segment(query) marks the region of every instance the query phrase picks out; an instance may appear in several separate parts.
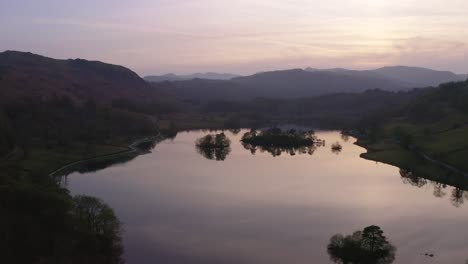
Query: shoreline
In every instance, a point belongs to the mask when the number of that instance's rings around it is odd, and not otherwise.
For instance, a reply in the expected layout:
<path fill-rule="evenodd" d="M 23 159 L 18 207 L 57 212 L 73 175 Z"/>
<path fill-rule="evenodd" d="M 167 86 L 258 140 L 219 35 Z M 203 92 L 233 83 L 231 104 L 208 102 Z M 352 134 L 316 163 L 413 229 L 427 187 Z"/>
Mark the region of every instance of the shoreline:
<path fill-rule="evenodd" d="M 47 174 L 50 177 L 56 177 L 61 172 L 69 168 L 95 160 L 112 157 L 115 156 L 119 156 L 131 154 L 136 154 L 137 157 L 139 150 L 138 145 L 145 143 L 151 142 L 160 139 L 161 141 L 165 139 L 160 132 L 159 134 L 151 137 L 147 137 L 141 138 L 131 143 L 130 145 L 126 146 L 126 150 L 119 151 L 117 152 L 100 155 L 84 159 L 71 162 L 60 167 Z M 59 175 L 62 176 L 64 175 Z"/>
<path fill-rule="evenodd" d="M 394 143 L 383 142 L 379 142 L 371 144 L 361 138 L 357 138 L 355 144 L 366 149 L 367 152 L 359 155 L 364 159 L 382 163 L 396 167 L 402 170 L 410 171 L 419 177 L 456 187 L 461 189 L 468 190 L 468 175 L 459 169 L 450 165 L 450 167 L 443 166 L 443 162 L 439 163 L 437 160 L 423 156 L 418 152 L 414 150 L 403 149 L 402 147 Z M 379 147 L 386 146 L 382 148 L 376 148 Z"/>

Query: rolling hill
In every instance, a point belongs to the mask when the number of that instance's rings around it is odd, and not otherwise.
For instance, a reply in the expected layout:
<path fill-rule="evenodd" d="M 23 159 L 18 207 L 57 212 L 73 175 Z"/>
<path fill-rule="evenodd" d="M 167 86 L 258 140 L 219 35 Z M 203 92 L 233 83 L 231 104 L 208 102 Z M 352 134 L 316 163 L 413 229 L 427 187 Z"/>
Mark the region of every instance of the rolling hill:
<path fill-rule="evenodd" d="M 124 67 L 101 62 L 78 59 L 70 60 L 59 60 L 25 52 L 7 51 L 0 54 L 0 159 L 12 150 L 17 149 L 16 162 L 21 163 L 22 173 L 44 173 L 67 162 L 84 157 L 102 154 L 116 149 L 116 146 L 124 146 L 137 137 L 155 135 L 157 131 L 155 115 L 169 111 L 174 106 L 173 101 L 160 93 L 135 73 Z"/>
<path fill-rule="evenodd" d="M 149 85 L 134 72 L 124 67 L 95 61 L 89 61 L 80 59 L 58 60 L 30 53 L 13 51 L 0 52 L 0 100 L 9 100 L 25 96 L 41 99 L 49 99 L 54 96 L 67 96 L 76 101 L 84 101 L 92 98 L 97 102 L 108 103 L 114 99 L 121 98 L 137 102 L 147 102 L 154 97 L 154 92 Z"/>

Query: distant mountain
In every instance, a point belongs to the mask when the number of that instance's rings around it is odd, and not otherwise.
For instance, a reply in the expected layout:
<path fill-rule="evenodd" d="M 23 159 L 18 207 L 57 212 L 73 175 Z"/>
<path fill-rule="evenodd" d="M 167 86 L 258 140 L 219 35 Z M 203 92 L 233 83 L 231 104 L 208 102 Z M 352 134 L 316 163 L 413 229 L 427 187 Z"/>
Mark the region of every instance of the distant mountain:
<path fill-rule="evenodd" d="M 145 80 L 149 82 L 153 82 L 174 81 L 179 81 L 197 79 L 218 80 L 228 80 L 236 77 L 240 77 L 240 75 L 231 74 L 227 73 L 220 73 L 208 72 L 206 73 L 197 73 L 189 75 L 179 75 L 171 74 L 173 73 L 157 76 L 148 76 L 144 77 Z"/>
<path fill-rule="evenodd" d="M 134 72 L 124 67 L 96 61 L 90 61 L 79 59 L 58 60 L 37 55 L 31 53 L 12 51 L 0 52 L 0 100 L 6 100 L 26 96 L 38 99 L 49 99 L 54 96 L 67 96 L 76 101 L 83 101 L 91 98 L 97 102 L 109 102 L 114 99 L 121 98 L 137 102 L 146 102 L 152 99 L 154 91 L 149 84 L 142 79 Z"/>
<path fill-rule="evenodd" d="M 299 69 L 277 71 L 260 73 L 250 76 L 234 78 L 232 81 L 246 87 L 258 93 L 262 96 L 281 97 L 296 97 L 313 96 L 333 93 L 344 92 L 352 93 L 357 92 L 361 92 L 371 89 L 379 89 L 392 91 L 405 90 L 411 87 L 402 82 L 390 80 L 374 74 L 352 73 L 349 71 L 306 71 Z"/>
<path fill-rule="evenodd" d="M 378 69 L 372 71 L 376 73 L 389 78 L 413 84 L 420 87 L 427 86 L 437 86 L 443 83 L 462 80 L 461 76 L 459 76 L 451 72 L 447 71 L 438 71 L 430 69 L 417 67 L 397 66 L 391 67 L 385 67 Z"/>
<path fill-rule="evenodd" d="M 458 76 L 464 80 L 467 80 L 468 78 L 468 74 L 459 74 Z"/>
<path fill-rule="evenodd" d="M 155 83 L 154 86 L 161 89 L 167 93 L 184 100 L 190 100 L 201 101 L 226 99 L 233 100 L 248 100 L 259 97 L 270 98 L 294 98 L 314 96 L 341 92 L 354 93 L 362 92 L 371 89 L 379 89 L 393 91 L 408 90 L 411 86 L 401 81 L 389 80 L 381 76 L 374 74 L 351 74 L 347 72 L 315 71 L 306 71 L 299 69 L 287 70 L 259 73 L 249 76 L 239 77 L 226 81 L 201 80 L 179 81 L 168 83 Z"/>
<path fill-rule="evenodd" d="M 365 70 L 361 71 L 344 69 L 343 68 L 325 69 L 305 68 L 306 71 L 316 72 L 320 71 L 340 73 L 352 76 L 356 76 L 376 78 L 381 78 L 394 81 L 398 81 L 406 86 L 413 87 L 418 87 L 437 86 L 443 83 L 463 80 L 468 78 L 468 75 L 457 75 L 448 71 L 438 71 L 430 69 L 418 67 L 396 66 L 390 66 L 372 70 Z"/>

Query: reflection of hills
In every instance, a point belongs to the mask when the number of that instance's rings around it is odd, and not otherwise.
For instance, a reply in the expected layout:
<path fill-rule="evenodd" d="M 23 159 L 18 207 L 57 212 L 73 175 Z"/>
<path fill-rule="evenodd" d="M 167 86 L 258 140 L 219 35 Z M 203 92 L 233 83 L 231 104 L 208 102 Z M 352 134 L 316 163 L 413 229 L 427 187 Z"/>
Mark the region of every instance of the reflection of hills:
<path fill-rule="evenodd" d="M 119 154 L 110 155 L 99 157 L 84 161 L 83 162 L 71 167 L 63 172 L 64 177 L 65 176 L 74 172 L 84 173 L 95 172 L 104 169 L 108 168 L 115 165 L 124 164 L 134 159 L 139 155 L 150 153 L 153 148 L 161 141 L 159 140 L 153 140 L 149 141 L 144 141 L 134 146 L 136 149 L 136 151 L 129 151 Z"/>
<path fill-rule="evenodd" d="M 99 159 L 87 162 L 76 168 L 75 171 L 79 172 L 80 173 L 85 173 L 94 172 L 113 166 L 121 164 L 124 164 L 132 160 L 137 157 L 137 155 L 133 153 L 134 154 L 122 155 L 107 159 Z"/>
<path fill-rule="evenodd" d="M 402 169 L 400 169 L 400 174 L 402 178 L 403 183 L 408 184 L 420 188 L 425 186 L 432 185 L 433 187 L 433 195 L 438 198 L 441 198 L 445 196 L 450 192 L 450 201 L 455 207 L 459 207 L 463 204 L 465 200 L 468 200 L 468 180 L 465 176 L 456 174 L 441 175 L 440 177 L 422 177 L 412 172 Z"/>

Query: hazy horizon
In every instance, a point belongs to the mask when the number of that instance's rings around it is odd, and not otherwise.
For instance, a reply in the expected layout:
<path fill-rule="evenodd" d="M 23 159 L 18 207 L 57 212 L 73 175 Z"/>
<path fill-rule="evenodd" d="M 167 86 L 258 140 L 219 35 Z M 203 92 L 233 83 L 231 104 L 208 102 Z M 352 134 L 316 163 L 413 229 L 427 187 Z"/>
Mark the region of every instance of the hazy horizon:
<path fill-rule="evenodd" d="M 272 70 L 313 67 L 318 68 L 344 68 L 361 70 L 396 65 L 425 67 L 437 70 L 448 70 L 457 73 L 468 73 L 468 17 L 465 13 L 468 8 L 468 2 L 461 0 L 410 0 L 403 3 L 387 0 L 352 0 L 346 1 L 330 0 L 325 2 L 300 0 L 280 1 L 252 0 L 229 1 L 201 0 L 197 1 L 165 0 L 115 1 L 105 0 L 97 2 L 89 0 L 77 2 L 66 2 L 55 0 L 38 1 L 24 0 L 0 4 L 0 16 L 2 40 L 0 50 L 16 50 L 27 51 L 55 58 L 81 58 L 123 65 L 135 71 L 140 75 L 187 74 L 202 72 L 235 73 L 243 75 Z"/>

